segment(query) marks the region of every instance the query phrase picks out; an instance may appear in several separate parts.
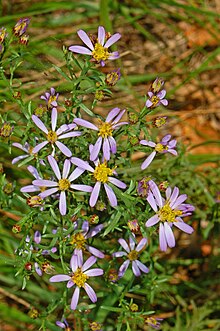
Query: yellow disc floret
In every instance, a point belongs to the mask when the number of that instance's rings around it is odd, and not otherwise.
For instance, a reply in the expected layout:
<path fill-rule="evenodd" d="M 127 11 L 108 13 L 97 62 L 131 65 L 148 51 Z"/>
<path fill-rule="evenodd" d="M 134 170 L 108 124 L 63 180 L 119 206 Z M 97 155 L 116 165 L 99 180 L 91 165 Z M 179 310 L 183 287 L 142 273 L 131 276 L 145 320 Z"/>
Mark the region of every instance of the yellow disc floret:
<path fill-rule="evenodd" d="M 88 276 L 82 272 L 81 268 L 78 268 L 75 272 L 72 277 L 72 281 L 79 287 L 84 287 L 85 282 L 86 282 L 89 277 L 90 276 Z"/>
<path fill-rule="evenodd" d="M 107 122 L 101 122 L 99 126 L 99 131 L 98 135 L 102 137 L 102 138 L 106 138 L 110 136 L 112 136 L 113 128 L 112 129 L 112 124 Z"/>
<path fill-rule="evenodd" d="M 161 143 L 157 143 L 155 147 L 155 151 L 161 153 L 166 150 L 167 150 L 167 146 L 162 145 Z"/>
<path fill-rule="evenodd" d="M 56 142 L 57 140 L 57 136 L 56 132 L 51 130 L 51 131 L 48 132 L 47 137 L 48 142 L 52 143 L 52 144 Z"/>
<path fill-rule="evenodd" d="M 68 179 L 60 179 L 58 182 L 59 189 L 62 191 L 68 190 L 70 186 L 70 183 Z"/>
<path fill-rule="evenodd" d="M 152 107 L 153 105 L 154 107 L 159 103 L 160 99 L 158 97 L 154 95 L 155 96 L 151 96 L 153 97 L 149 100 L 153 103 Z"/>
<path fill-rule="evenodd" d="M 83 234 L 81 233 L 78 233 L 74 234 L 71 238 L 71 239 L 70 243 L 77 249 L 83 249 L 85 248 L 85 244 L 86 240 Z"/>
<path fill-rule="evenodd" d="M 173 210 L 167 202 L 158 212 L 157 214 L 159 215 L 160 221 L 165 222 L 165 221 L 170 222 L 177 222 L 176 217 L 182 215 L 182 211 L 180 210 Z"/>
<path fill-rule="evenodd" d="M 92 53 L 93 58 L 98 62 L 107 60 L 109 58 L 110 54 L 108 51 L 108 49 L 103 47 L 101 44 L 97 43 L 96 42 L 94 49 Z"/>
<path fill-rule="evenodd" d="M 57 97 L 56 95 L 50 95 L 49 99 L 48 100 L 48 106 L 50 107 L 52 102 L 55 101 L 56 101 Z"/>
<path fill-rule="evenodd" d="M 127 256 L 130 261 L 131 261 L 137 260 L 139 254 L 136 250 L 132 250 L 132 252 L 131 250 Z"/>
<path fill-rule="evenodd" d="M 102 183 L 106 183 L 108 180 L 108 176 L 111 176 L 113 173 L 114 169 L 111 169 L 107 167 L 107 163 L 105 162 L 101 164 L 98 164 L 95 169 L 93 174 L 96 180 L 102 182 Z"/>

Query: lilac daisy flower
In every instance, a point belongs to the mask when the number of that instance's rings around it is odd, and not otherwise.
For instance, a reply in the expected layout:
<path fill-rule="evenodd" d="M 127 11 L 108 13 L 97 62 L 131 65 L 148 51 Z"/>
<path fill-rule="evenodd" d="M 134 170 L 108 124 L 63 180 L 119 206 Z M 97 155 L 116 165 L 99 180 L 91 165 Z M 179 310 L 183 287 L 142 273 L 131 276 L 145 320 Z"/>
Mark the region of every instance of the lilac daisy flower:
<path fill-rule="evenodd" d="M 122 251 L 117 252 L 113 253 L 113 257 L 119 257 L 126 256 L 127 260 L 123 263 L 119 269 L 119 273 L 118 274 L 120 278 L 124 275 L 130 263 L 132 263 L 132 270 L 135 276 L 137 277 L 141 275 L 141 271 L 145 273 L 149 273 L 149 269 L 142 263 L 138 260 L 138 256 L 139 256 L 141 250 L 145 247 L 147 243 L 147 239 L 146 238 L 142 238 L 138 244 L 135 249 L 135 235 L 133 235 L 129 237 L 129 245 L 124 239 L 120 238 L 118 241 L 123 248 L 126 252 Z"/>
<path fill-rule="evenodd" d="M 14 35 L 20 37 L 25 33 L 30 22 L 30 19 L 28 18 L 22 18 L 24 19 L 20 19 L 13 28 Z"/>
<path fill-rule="evenodd" d="M 126 184 L 119 180 L 111 176 L 116 173 L 115 169 L 111 169 L 107 167 L 107 163 L 105 160 L 102 164 L 98 160 L 94 160 L 95 168 L 94 170 L 88 163 L 88 162 L 82 160 L 76 157 L 72 157 L 71 162 L 75 165 L 84 170 L 87 170 L 93 173 L 93 176 L 96 181 L 96 182 L 92 190 L 90 198 L 89 203 L 91 207 L 94 207 L 96 203 L 99 196 L 101 185 L 103 183 L 108 198 L 111 206 L 113 207 L 117 206 L 117 199 L 115 194 L 113 190 L 107 183 L 109 182 L 114 185 L 122 189 L 126 189 Z"/>
<path fill-rule="evenodd" d="M 46 92 L 45 95 L 43 95 L 40 97 L 41 99 L 46 101 L 48 109 L 49 108 L 57 107 L 57 104 L 58 106 L 57 102 L 59 95 L 59 93 L 56 93 L 55 89 L 53 88 L 51 88 L 50 91 L 50 93 Z"/>
<path fill-rule="evenodd" d="M 69 50 L 75 53 L 90 55 L 92 56 L 92 57 L 96 62 L 101 64 L 101 66 L 104 66 L 106 60 L 113 60 L 118 58 L 119 57 L 119 53 L 118 52 L 114 52 L 110 53 L 107 49 L 121 38 L 121 34 L 118 33 L 114 34 L 107 39 L 105 30 L 103 26 L 99 26 L 98 29 L 98 36 L 97 40 L 91 40 L 85 31 L 81 30 L 80 29 L 77 33 L 80 39 L 84 42 L 87 47 L 81 46 L 71 46 L 70 45 Z"/>
<path fill-rule="evenodd" d="M 161 321 L 164 319 L 152 317 L 148 317 L 146 318 L 145 319 L 145 323 L 150 326 L 156 329 L 159 329 L 161 324 L 159 321 Z"/>
<path fill-rule="evenodd" d="M 177 155 L 177 151 L 175 150 L 177 141 L 175 139 L 169 140 L 171 139 L 171 135 L 167 134 L 169 135 L 164 136 L 160 142 L 159 143 L 151 142 L 153 141 L 141 140 L 140 143 L 141 145 L 148 146 L 154 148 L 154 151 L 148 156 L 146 160 L 142 163 L 141 168 L 143 170 L 147 168 L 153 160 L 157 153 L 163 153 L 161 154 L 167 153 L 171 153 L 171 154 L 176 156 Z"/>
<path fill-rule="evenodd" d="M 81 132 L 77 131 L 69 132 L 67 131 L 73 130 L 76 126 L 77 125 L 73 123 L 71 124 L 63 124 L 60 128 L 55 131 L 57 123 L 57 109 L 53 107 L 51 115 L 51 120 L 52 130 L 48 130 L 42 121 L 36 115 L 32 115 L 32 119 L 33 121 L 39 129 L 43 131 L 46 135 L 47 140 L 43 142 L 42 142 L 33 148 L 32 153 L 37 153 L 44 147 L 48 144 L 50 143 L 51 144 L 53 149 L 53 154 L 55 150 L 54 145 L 55 144 L 64 155 L 71 158 L 72 152 L 69 150 L 70 149 L 58 140 L 62 139 L 79 136 L 81 135 Z"/>
<path fill-rule="evenodd" d="M 91 266 L 95 264 L 97 259 L 93 256 L 89 257 L 83 265 L 82 253 L 77 255 L 73 255 L 70 261 L 70 265 L 72 272 L 71 276 L 63 274 L 55 275 L 48 280 L 51 282 L 58 282 L 67 281 L 67 288 L 70 288 L 75 285 L 75 289 L 72 297 L 70 309 L 75 310 L 78 304 L 80 289 L 84 288 L 91 301 L 94 303 L 98 300 L 95 292 L 91 286 L 87 282 L 90 277 L 103 275 L 104 271 L 100 268 L 96 268 L 88 270 Z"/>
<path fill-rule="evenodd" d="M 26 153 L 28 154 L 22 155 L 21 155 L 17 157 L 12 160 L 12 164 L 14 164 L 21 160 L 22 160 L 31 156 L 35 157 L 36 156 L 33 152 L 33 147 L 30 146 L 27 142 L 23 145 L 19 144 L 21 143 L 12 143 L 12 146 L 16 147 L 22 150 Z"/>
<path fill-rule="evenodd" d="M 107 117 L 105 122 L 100 121 L 99 125 L 97 126 L 90 122 L 82 119 L 80 118 L 75 118 L 74 121 L 76 124 L 93 130 L 98 131 L 98 135 L 99 137 L 96 142 L 94 146 L 91 148 L 90 155 L 90 160 L 92 161 L 96 160 L 100 151 L 100 150 L 102 146 L 104 159 L 107 161 L 110 159 L 110 153 L 115 154 L 117 150 L 116 142 L 114 138 L 112 136 L 114 130 L 125 124 L 128 124 L 128 122 L 122 122 L 118 123 L 119 121 L 122 117 L 126 110 L 125 109 L 121 111 L 119 108 L 113 108 L 109 113 Z"/>
<path fill-rule="evenodd" d="M 93 255 L 99 258 L 104 258 L 105 255 L 99 250 L 91 246 L 90 246 L 86 243 L 87 239 L 91 238 L 98 234 L 103 228 L 103 224 L 100 224 L 91 229 L 89 229 L 89 222 L 84 220 L 81 227 L 78 221 L 75 224 L 74 230 L 78 232 L 71 236 L 71 238 L 70 243 L 75 247 L 74 252 L 75 255 L 78 255 L 79 251 L 83 251 L 86 249 Z"/>
<path fill-rule="evenodd" d="M 74 180 L 78 178 L 85 170 L 77 168 L 69 175 L 71 165 L 70 161 L 66 159 L 64 162 L 62 176 L 61 175 L 57 162 L 53 156 L 49 155 L 48 157 L 48 161 L 58 181 L 52 180 L 48 180 L 38 179 L 33 181 L 33 186 L 44 187 L 50 187 L 38 195 L 43 199 L 59 191 L 60 191 L 59 202 L 59 208 L 61 215 L 66 215 L 67 206 L 66 205 L 66 191 L 72 189 L 81 191 L 86 192 L 92 192 L 92 187 L 87 185 L 71 184 Z"/>
<path fill-rule="evenodd" d="M 182 218 L 188 216 L 190 216 L 195 209 L 193 205 L 183 203 L 187 198 L 186 194 L 179 195 L 179 189 L 176 187 L 172 190 L 169 186 L 166 190 L 166 199 L 163 199 L 159 190 L 156 184 L 152 181 L 150 181 L 150 191 L 148 195 L 147 200 L 150 205 L 156 214 L 149 219 L 145 222 L 146 227 L 150 227 L 160 222 L 159 229 L 159 238 L 160 248 L 162 251 L 166 251 L 168 246 L 169 248 L 175 247 L 175 238 L 172 229 L 173 225 L 186 233 L 191 234 L 194 230 L 191 226 L 185 223 Z"/>
<path fill-rule="evenodd" d="M 146 102 L 146 107 L 149 108 L 154 108 L 160 105 L 161 103 L 163 106 L 167 106 L 168 105 L 168 101 L 166 98 L 165 100 L 166 90 L 164 89 L 154 94 L 153 92 L 149 91 L 148 94 L 149 99 Z"/>
<path fill-rule="evenodd" d="M 56 325 L 63 329 L 65 329 L 65 331 L 71 331 L 71 327 L 70 329 L 68 322 L 67 323 L 66 319 L 64 319 L 63 322 L 59 321 L 56 321 Z"/>

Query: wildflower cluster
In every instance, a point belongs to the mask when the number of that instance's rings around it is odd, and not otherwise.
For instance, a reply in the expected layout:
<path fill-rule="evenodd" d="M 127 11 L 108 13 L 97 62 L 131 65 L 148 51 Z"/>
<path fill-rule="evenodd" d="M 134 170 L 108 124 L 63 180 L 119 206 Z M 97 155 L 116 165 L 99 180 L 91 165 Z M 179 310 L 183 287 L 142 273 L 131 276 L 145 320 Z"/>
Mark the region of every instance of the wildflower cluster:
<path fill-rule="evenodd" d="M 96 308 L 102 310 L 101 302 L 105 296 L 111 297 L 112 292 L 118 293 L 120 297 L 115 297 L 111 304 L 126 307 L 121 316 L 138 317 L 139 321 L 155 328 L 159 328 L 161 318 L 145 316 L 144 310 L 149 310 L 149 304 L 144 304 L 140 311 L 135 303 L 128 309 L 129 304 L 124 298 L 127 291 L 135 292 L 137 279 L 142 284 L 147 283 L 151 273 L 156 273 L 153 269 L 153 254 L 159 254 L 157 246 L 164 252 L 176 245 L 173 231 L 174 227 L 191 235 L 193 228 L 182 219 L 192 215 L 194 207 L 186 202 L 187 194 L 179 194 L 179 187 L 170 187 L 165 178 L 161 178 L 149 170 L 151 163 L 156 168 L 156 157 L 161 161 L 178 156 L 177 141 L 169 133 L 162 137 L 158 129 L 158 138 L 151 140 L 151 126 L 146 130 L 145 114 L 149 115 L 152 109 L 167 106 L 168 102 L 165 98 L 164 80 L 156 78 L 147 94 L 147 100 L 141 112 L 128 112 L 119 104 L 102 116 L 96 113 L 95 106 L 97 101 L 96 92 L 101 90 L 109 92 L 109 88 L 115 85 L 121 77 L 119 67 L 104 74 L 99 67 L 108 66 L 109 61 L 119 59 L 119 51 L 111 51 L 110 47 L 122 37 L 120 33 L 110 34 L 106 32 L 103 26 L 99 26 L 97 37 L 80 30 L 76 33 L 86 46 L 70 46 L 64 55 L 71 59 L 68 63 L 73 63 L 71 70 L 76 66 L 81 70 L 80 78 L 71 75 L 73 87 L 64 103 L 55 88 L 51 87 L 40 96 L 43 103 L 25 114 L 24 118 L 28 123 L 19 137 L 13 136 L 12 153 L 25 152 L 12 158 L 12 167 L 26 166 L 28 178 L 20 189 L 20 200 L 25 202 L 25 216 L 15 225 L 20 227 L 18 233 L 24 235 L 16 251 L 19 259 L 17 275 L 23 275 L 23 288 L 34 273 L 48 281 L 50 292 L 56 291 L 58 283 L 66 282 L 66 288 L 51 310 L 62 308 L 63 313 L 55 322 L 57 326 L 66 330 L 71 330 L 68 317 L 73 311 Z M 27 40 L 26 30 L 31 20 L 25 18 L 18 21 L 13 30 L 16 37 Z M 137 165 L 138 169 L 132 171 L 132 179 L 127 175 L 132 167 L 131 156 L 135 151 L 147 152 L 147 158 Z M 82 96 L 88 94 L 79 83 L 82 80 L 92 83 L 90 75 L 95 75 L 95 79 L 99 81 L 99 86 L 93 85 L 91 89 L 91 104 Z M 105 330 L 104 326 L 94 319 L 95 311 L 89 321 L 84 323 L 85 330 Z M 154 127 L 159 128 L 166 123 L 166 117 L 162 116 L 155 121 Z M 8 136 L 11 130 L 6 124 L 1 130 L 1 135 Z M 0 42 L 3 43 L 7 33 L 3 27 L 0 31 Z M 157 224 L 159 224 L 159 239 L 157 233 Z M 90 300 L 84 298 L 85 292 Z M 150 172 L 148 177 L 144 171 Z M 47 274 L 52 274 L 48 280 Z M 70 312 L 66 307 L 70 305 Z"/>

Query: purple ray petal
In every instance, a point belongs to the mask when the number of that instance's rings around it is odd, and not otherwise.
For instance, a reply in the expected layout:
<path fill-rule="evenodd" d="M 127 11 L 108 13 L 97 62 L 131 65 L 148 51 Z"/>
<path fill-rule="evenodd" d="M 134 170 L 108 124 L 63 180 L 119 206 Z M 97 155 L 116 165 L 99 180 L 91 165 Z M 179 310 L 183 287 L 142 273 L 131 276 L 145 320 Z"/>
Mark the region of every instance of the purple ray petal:
<path fill-rule="evenodd" d="M 164 226 L 161 222 L 160 224 L 159 231 L 159 239 L 160 247 L 161 251 L 166 251 L 167 249 L 167 244 L 165 234 Z"/>
<path fill-rule="evenodd" d="M 90 122 L 86 120 L 84 120 L 80 118 L 75 118 L 74 120 L 74 124 L 75 123 L 78 125 L 91 129 L 98 131 L 99 131 L 98 127 L 93 124 Z"/>
<path fill-rule="evenodd" d="M 94 207 L 97 201 L 99 195 L 101 184 L 101 182 L 96 182 L 96 183 L 92 191 L 90 198 L 89 203 L 91 207 Z"/>
<path fill-rule="evenodd" d="M 173 232 L 171 228 L 167 222 L 164 222 L 164 230 L 167 243 L 170 248 L 175 247 L 175 238 Z"/>
<path fill-rule="evenodd" d="M 67 283 L 67 288 L 72 288 L 70 287 L 74 286 L 75 283 L 74 283 L 72 279 L 70 279 Z"/>
<path fill-rule="evenodd" d="M 157 97 L 160 99 L 163 99 L 164 98 L 166 94 L 166 90 L 164 89 L 162 90 L 161 91 L 157 93 Z"/>
<path fill-rule="evenodd" d="M 68 179 L 70 182 L 71 182 L 78 178 L 85 170 L 80 168 L 76 168 L 71 174 Z"/>
<path fill-rule="evenodd" d="M 45 142 L 42 142 L 37 145 L 33 148 L 32 153 L 35 154 L 37 153 L 50 142 L 46 141 L 43 141 Z"/>
<path fill-rule="evenodd" d="M 85 283 L 84 288 L 90 299 L 93 303 L 97 301 L 97 297 L 95 292 L 89 284 Z"/>
<path fill-rule="evenodd" d="M 145 104 L 148 109 L 150 107 L 154 104 L 148 99 Z"/>
<path fill-rule="evenodd" d="M 60 327 L 60 328 L 64 328 L 65 330 L 66 326 L 64 323 L 63 323 L 59 321 L 56 321 L 56 325 Z"/>
<path fill-rule="evenodd" d="M 179 155 L 178 154 L 177 151 L 173 149 L 169 149 L 166 151 L 175 156 Z"/>
<path fill-rule="evenodd" d="M 120 266 L 118 274 L 119 278 L 123 277 L 123 276 L 125 273 L 129 265 L 130 261 L 131 260 L 125 260 L 127 261 L 123 261 L 125 262 Z"/>
<path fill-rule="evenodd" d="M 27 167 L 28 171 L 37 179 L 41 179 L 41 178 L 36 168 L 30 165 L 30 166 Z"/>
<path fill-rule="evenodd" d="M 179 194 L 179 190 L 178 187 L 174 187 L 173 191 L 170 197 L 170 203 L 174 204 Z"/>
<path fill-rule="evenodd" d="M 108 137 L 108 138 L 110 145 L 111 153 L 114 154 L 117 152 L 117 145 L 115 139 L 111 136 Z"/>
<path fill-rule="evenodd" d="M 126 109 L 125 109 L 121 111 L 120 111 L 118 115 L 117 115 L 113 121 L 114 126 L 116 126 L 117 123 L 118 125 L 121 124 L 121 123 L 118 123 L 119 121 L 122 117 L 126 111 Z M 129 122 L 122 122 L 122 123 L 126 123 L 126 124 Z"/>
<path fill-rule="evenodd" d="M 129 245 L 131 250 L 134 250 L 135 246 L 136 243 L 134 238 L 136 238 L 132 235 L 130 236 L 129 237 Z"/>
<path fill-rule="evenodd" d="M 146 227 L 150 227 L 158 223 L 159 221 L 159 216 L 157 215 L 152 216 L 150 219 L 149 218 L 145 224 Z"/>
<path fill-rule="evenodd" d="M 59 141 L 56 141 L 55 143 L 56 145 L 59 149 L 65 156 L 70 157 L 72 156 L 72 153 L 69 148 Z"/>
<path fill-rule="evenodd" d="M 156 151 L 153 151 L 146 159 L 142 164 L 141 167 L 142 170 L 146 169 L 150 164 L 153 160 L 156 154 Z"/>
<path fill-rule="evenodd" d="M 110 147 L 109 143 L 108 138 L 104 138 L 103 147 L 103 156 L 106 161 L 109 161 L 110 159 Z"/>
<path fill-rule="evenodd" d="M 51 119 L 52 131 L 55 131 L 57 123 L 57 110 L 58 109 L 54 108 L 53 107 L 51 115 Z"/>
<path fill-rule="evenodd" d="M 82 135 L 82 132 L 78 131 L 73 131 L 75 132 L 71 132 L 65 133 L 59 136 L 59 139 L 63 139 L 68 138 L 80 136 Z"/>
<path fill-rule="evenodd" d="M 184 222 L 182 222 L 178 221 L 180 222 L 175 222 L 173 223 L 176 227 L 185 232 L 189 234 L 192 234 L 194 231 L 194 229 L 189 225 Z"/>
<path fill-rule="evenodd" d="M 112 109 L 108 114 L 106 118 L 106 122 L 110 122 L 119 114 L 120 110 L 120 108 L 116 107 Z"/>
<path fill-rule="evenodd" d="M 115 194 L 113 190 L 108 184 L 104 183 L 104 187 L 108 198 L 111 206 L 114 207 L 118 206 L 117 205 L 117 199 Z"/>
<path fill-rule="evenodd" d="M 171 187 L 169 187 L 167 188 L 165 194 L 166 192 L 166 199 L 169 200 L 171 195 L 172 191 Z"/>
<path fill-rule="evenodd" d="M 36 192 L 40 191 L 40 188 L 36 186 L 32 185 L 28 185 L 23 187 L 19 190 L 23 193 L 27 193 Z"/>
<path fill-rule="evenodd" d="M 153 147 L 157 146 L 156 145 L 154 142 L 145 140 L 140 140 L 140 144 L 146 146 Z"/>
<path fill-rule="evenodd" d="M 121 34 L 117 33 L 116 33 L 112 35 L 107 41 L 104 46 L 105 48 L 109 48 L 110 46 L 116 42 L 121 38 Z"/>
<path fill-rule="evenodd" d="M 111 255 L 114 257 L 120 257 L 125 256 L 128 254 L 126 252 L 122 251 L 118 252 L 116 252 Z"/>
<path fill-rule="evenodd" d="M 61 178 L 61 175 L 57 162 L 52 155 L 49 155 L 48 157 L 48 161 L 58 180 L 62 179 Z"/>
<path fill-rule="evenodd" d="M 124 250 L 128 253 L 131 251 L 127 243 L 124 239 L 120 238 L 118 241 L 120 245 L 124 248 Z"/>
<path fill-rule="evenodd" d="M 40 193 L 39 196 L 43 199 L 57 192 L 58 190 L 58 188 L 53 188 L 46 190 Z"/>
<path fill-rule="evenodd" d="M 72 163 L 82 169 L 87 170 L 91 172 L 94 172 L 94 169 L 88 164 L 89 163 L 85 161 L 80 159 L 81 158 L 73 157 L 72 156 L 71 161 Z"/>
<path fill-rule="evenodd" d="M 142 250 L 146 245 L 147 243 L 147 239 L 146 238 L 142 238 L 138 244 L 136 248 L 137 253 L 138 252 Z"/>
<path fill-rule="evenodd" d="M 117 59 L 118 57 L 119 59 L 119 52 L 117 51 L 113 52 L 112 52 L 108 58 L 108 59 L 113 60 Z"/>
<path fill-rule="evenodd" d="M 42 187 L 54 187 L 58 186 L 58 183 L 54 181 L 48 180 L 36 179 L 38 180 L 34 180 L 33 183 L 35 186 Z"/>
<path fill-rule="evenodd" d="M 78 46 L 79 45 L 75 46 L 70 46 L 69 49 L 71 52 L 77 53 L 81 54 L 92 55 L 92 51 L 83 46 Z"/>
<path fill-rule="evenodd" d="M 136 261 L 132 261 L 132 269 L 135 276 L 138 277 L 141 275 L 140 269 L 138 267 L 136 263 Z"/>
<path fill-rule="evenodd" d="M 85 192 L 91 193 L 93 191 L 93 187 L 88 185 L 78 184 L 71 184 L 70 186 L 72 189 L 80 191 Z"/>
<path fill-rule="evenodd" d="M 51 282 L 58 282 L 67 281 L 71 279 L 71 277 L 67 275 L 61 274 L 53 276 L 48 280 Z"/>
<path fill-rule="evenodd" d="M 147 198 L 147 200 L 150 205 L 155 212 L 159 211 L 158 210 L 158 208 L 154 197 L 152 193 L 150 192 L 149 191 Z"/>
<path fill-rule="evenodd" d="M 183 194 L 179 196 L 174 203 L 170 203 L 170 207 L 173 209 L 174 209 L 184 202 L 187 198 L 187 195 L 185 194 Z"/>
<path fill-rule="evenodd" d="M 36 261 L 35 264 L 34 263 L 36 273 L 40 276 L 42 276 L 43 273 L 38 263 Z"/>
<path fill-rule="evenodd" d="M 98 44 L 99 42 L 102 46 L 104 45 L 105 37 L 105 30 L 103 26 L 99 26 L 98 29 Z"/>
<path fill-rule="evenodd" d="M 98 268 L 93 268 L 95 269 L 91 269 L 84 272 L 84 274 L 85 274 L 91 277 L 92 276 L 98 276 L 103 275 L 104 271 L 102 269 Z"/>
<path fill-rule="evenodd" d="M 58 136 L 65 132 L 69 131 L 75 128 L 76 126 L 76 124 L 74 123 L 70 123 L 72 124 L 65 124 L 61 125 L 61 127 L 57 129 L 56 133 Z"/>
<path fill-rule="evenodd" d="M 41 233 L 39 231 L 35 231 L 34 238 L 35 243 L 38 244 L 41 242 Z"/>
<path fill-rule="evenodd" d="M 86 45 L 87 47 L 88 45 L 89 49 L 94 50 L 94 47 L 89 37 L 86 32 L 82 30 L 78 30 L 77 33 L 80 38 Z"/>
<path fill-rule="evenodd" d="M 80 288 L 78 287 L 76 287 L 71 300 L 71 309 L 74 310 L 75 310 L 78 304 L 79 296 L 80 292 Z"/>
<path fill-rule="evenodd" d="M 59 204 L 59 208 L 61 215 L 66 215 L 67 206 L 66 205 L 66 195 L 65 191 L 61 191 L 60 195 Z"/>
<path fill-rule="evenodd" d="M 89 252 L 96 257 L 100 258 L 104 258 L 105 257 L 104 253 L 103 253 L 99 250 L 91 246 L 86 245 L 86 247 Z"/>
<path fill-rule="evenodd" d="M 162 105 L 166 106 L 168 105 L 168 100 L 166 99 L 162 99 L 164 100 L 160 100 L 160 104 L 164 104 Z"/>
<path fill-rule="evenodd" d="M 91 161 L 95 161 L 98 157 L 98 155 L 100 151 L 102 143 L 103 138 L 100 136 L 97 140 L 95 144 L 91 150 L 90 155 L 90 159 Z"/>
<path fill-rule="evenodd" d="M 12 146 L 16 147 L 22 150 L 27 153 L 29 152 L 28 148 L 27 148 L 19 143 L 15 143 L 17 142 L 13 143 L 12 142 Z"/>
<path fill-rule="evenodd" d="M 82 267 L 83 263 L 83 255 L 82 250 L 78 250 L 77 252 L 78 266 L 80 269 Z"/>
<path fill-rule="evenodd" d="M 78 259 L 77 255 L 72 255 L 70 262 L 70 266 L 73 272 L 75 272 L 77 270 L 78 266 Z"/>
<path fill-rule="evenodd" d="M 14 164 L 21 160 L 26 158 L 30 156 L 28 155 L 23 155 L 19 156 L 15 158 L 12 160 L 12 164 Z"/>
<path fill-rule="evenodd" d="M 148 268 L 142 263 L 138 260 L 136 260 L 137 265 L 141 271 L 145 272 L 143 273 L 148 273 L 149 272 L 149 268 Z"/>
<path fill-rule="evenodd" d="M 161 194 L 158 187 L 155 183 L 154 181 L 150 180 L 149 183 L 150 188 L 156 200 L 156 202 L 160 208 L 163 206 L 163 202 Z"/>
<path fill-rule="evenodd" d="M 91 229 L 87 235 L 86 234 L 86 238 L 90 238 L 94 236 L 102 230 L 104 226 L 103 224 L 100 224 Z"/>
<path fill-rule="evenodd" d="M 92 265 L 96 263 L 97 259 L 96 257 L 92 256 L 90 257 L 89 257 L 85 263 L 83 265 L 82 270 L 83 272 L 90 268 Z"/>
<path fill-rule="evenodd" d="M 62 178 L 65 179 L 68 177 L 70 169 L 71 163 L 70 161 L 66 159 L 64 162 L 63 169 Z"/>
<path fill-rule="evenodd" d="M 46 134 L 48 134 L 48 130 L 44 124 L 36 115 L 32 115 L 32 119 L 36 126 Z"/>
<path fill-rule="evenodd" d="M 119 180 L 116 178 L 109 176 L 111 177 L 108 177 L 109 182 L 110 182 L 114 185 L 122 189 L 125 189 L 127 185 L 123 182 Z"/>

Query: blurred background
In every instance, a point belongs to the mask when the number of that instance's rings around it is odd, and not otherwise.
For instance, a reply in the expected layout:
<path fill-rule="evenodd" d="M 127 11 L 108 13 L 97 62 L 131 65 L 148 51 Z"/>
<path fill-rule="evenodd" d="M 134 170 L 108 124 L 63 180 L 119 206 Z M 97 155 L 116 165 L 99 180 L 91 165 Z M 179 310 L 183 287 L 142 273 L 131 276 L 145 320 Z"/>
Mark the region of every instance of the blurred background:
<path fill-rule="evenodd" d="M 220 159 L 220 26 L 220 0 L 162 0 L 127 0 L 79 1 L 2 0 L 0 7 L 0 25 L 10 30 L 20 18 L 29 17 L 31 21 L 28 31 L 30 37 L 27 52 L 23 54 L 23 65 L 17 68 L 14 83 L 25 101 L 32 101 L 33 105 L 39 105 L 40 95 L 53 86 L 61 94 L 67 97 L 71 88 L 54 67 L 63 68 L 65 64 L 63 50 L 71 45 L 81 44 L 76 32 L 79 28 L 96 35 L 98 25 L 102 25 L 112 33 L 120 32 L 122 36 L 116 46 L 121 56 L 119 60 L 109 62 L 101 71 L 108 72 L 119 67 L 121 68 L 122 78 L 115 87 L 113 95 L 106 95 L 104 99 L 96 104 L 99 112 L 116 107 L 134 108 L 137 112 L 142 109 L 151 83 L 157 77 L 162 77 L 165 81 L 169 105 L 159 113 L 155 111 L 149 116 L 149 120 L 157 116 L 168 116 L 168 121 L 165 127 L 161 129 L 160 134 L 170 132 L 179 142 L 184 144 L 183 149 L 187 156 L 180 171 L 167 170 L 168 179 L 174 183 L 181 181 L 182 188 L 186 187 L 192 203 L 197 206 L 193 222 L 196 231 L 192 238 L 182 236 L 179 247 L 180 257 L 177 251 L 169 256 L 171 275 L 170 284 L 174 290 L 167 289 L 167 302 L 161 310 L 160 317 L 165 318 L 163 330 L 220 330 L 220 321 L 217 313 L 220 309 L 219 294 L 219 215 L 220 193 L 219 167 Z M 0 209 L 2 237 L 0 245 L 1 253 L 2 287 L 0 291 L 0 316 L 2 320 L 0 330 L 35 330 L 38 322 L 33 322 L 27 312 L 29 305 L 28 295 L 22 294 L 13 273 L 14 260 L 13 255 L 15 238 L 10 229 L 19 216 Z M 0 105 L 2 114 L 12 114 L 19 112 L 19 108 L 5 88 L 4 83 L 0 81 Z M 6 147 L 0 141 L 1 148 L 0 161 L 4 166 L 9 179 L 13 180 L 13 167 L 11 163 L 12 156 L 8 154 Z M 49 297 L 45 297 L 44 291 L 39 292 L 34 285 L 27 288 L 31 297 L 39 295 L 39 305 L 42 299 L 49 302 Z M 133 160 L 139 160 L 144 155 L 136 153 Z"/>

